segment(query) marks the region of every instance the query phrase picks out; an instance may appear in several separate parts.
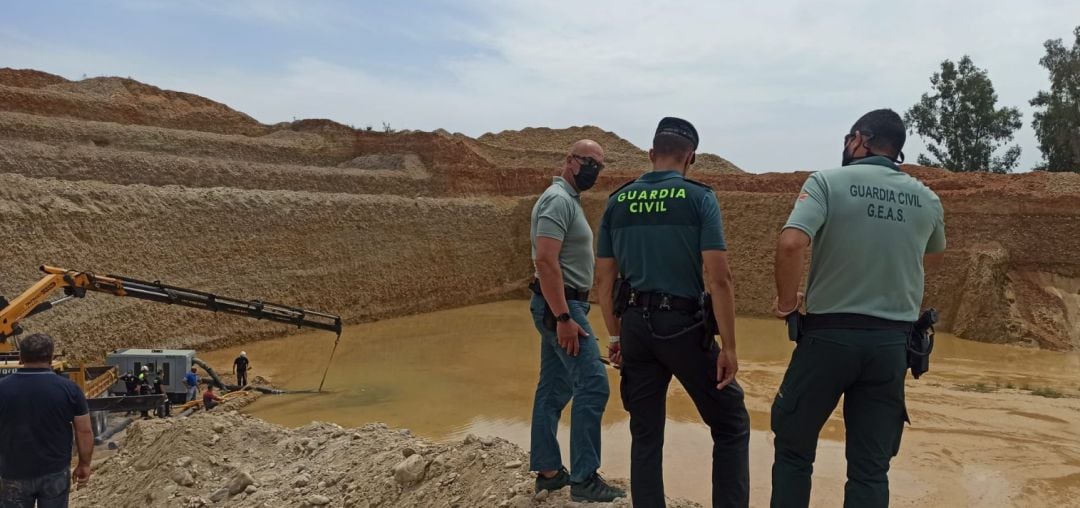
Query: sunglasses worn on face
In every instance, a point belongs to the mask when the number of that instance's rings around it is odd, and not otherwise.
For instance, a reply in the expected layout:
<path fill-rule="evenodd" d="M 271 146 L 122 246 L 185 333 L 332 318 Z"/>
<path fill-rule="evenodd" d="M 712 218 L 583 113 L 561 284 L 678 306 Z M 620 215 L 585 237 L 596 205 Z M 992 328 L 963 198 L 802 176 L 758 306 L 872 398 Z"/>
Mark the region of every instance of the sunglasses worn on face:
<path fill-rule="evenodd" d="M 598 170 L 602 170 L 604 168 L 604 164 L 598 161 L 591 157 L 584 156 L 580 156 L 575 154 L 570 154 L 576 159 L 577 159 L 582 166 L 595 166 Z"/>

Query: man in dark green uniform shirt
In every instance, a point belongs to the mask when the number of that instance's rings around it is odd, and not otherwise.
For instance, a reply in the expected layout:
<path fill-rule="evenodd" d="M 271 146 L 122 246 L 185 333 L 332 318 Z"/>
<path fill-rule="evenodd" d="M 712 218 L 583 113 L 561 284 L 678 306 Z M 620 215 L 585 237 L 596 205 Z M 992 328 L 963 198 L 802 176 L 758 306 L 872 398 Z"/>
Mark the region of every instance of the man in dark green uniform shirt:
<path fill-rule="evenodd" d="M 844 502 L 847 507 L 888 506 L 888 472 L 890 460 L 897 453 L 906 413 L 904 402 L 907 339 L 923 299 L 924 256 L 931 260 L 945 249 L 943 209 L 937 196 L 923 184 L 898 169 L 906 136 L 904 123 L 894 111 L 879 109 L 862 116 L 844 139 L 843 167 L 815 173 L 807 179 L 779 239 L 776 257 L 776 317 L 785 318 L 800 306 L 799 289 L 807 246 L 813 245 L 803 331 L 772 407 L 772 428 L 776 435 L 772 501 L 774 507 L 808 507 L 818 434 L 843 394 L 848 468 Z"/>
<path fill-rule="evenodd" d="M 654 169 L 611 195 L 599 229 L 597 266 L 599 299 L 612 341 L 608 354 L 621 366 L 621 397 L 631 419 L 631 496 L 635 507 L 665 506 L 662 464 L 667 389 L 673 375 L 681 382 L 711 431 L 714 444 L 712 468 L 713 506 L 747 506 L 749 494 L 748 450 L 749 422 L 742 390 L 733 378 L 738 368 L 735 346 L 732 278 L 727 262 L 720 211 L 715 193 L 708 187 L 684 177 L 694 160 L 699 136 L 689 121 L 668 117 L 660 121 L 650 154 Z M 612 296 L 615 278 L 620 274 L 633 289 L 633 296 L 619 319 L 614 313 Z M 705 324 L 707 313 L 714 313 L 723 345 L 718 347 L 711 324 Z M 712 298 L 711 308 L 702 309 L 700 302 L 707 281 Z"/>

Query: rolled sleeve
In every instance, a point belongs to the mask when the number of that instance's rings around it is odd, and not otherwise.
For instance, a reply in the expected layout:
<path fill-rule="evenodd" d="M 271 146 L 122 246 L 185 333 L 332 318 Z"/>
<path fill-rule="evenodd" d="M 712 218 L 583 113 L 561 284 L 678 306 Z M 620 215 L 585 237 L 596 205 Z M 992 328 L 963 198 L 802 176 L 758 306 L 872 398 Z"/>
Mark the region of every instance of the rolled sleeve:
<path fill-rule="evenodd" d="M 823 176 L 819 173 L 814 173 L 805 182 L 786 223 L 783 229 L 792 228 L 801 230 L 813 239 L 817 234 L 826 221 L 828 209 L 828 201 L 826 187 Z"/>
<path fill-rule="evenodd" d="M 714 192 L 707 192 L 702 200 L 700 214 L 701 226 L 699 240 L 701 250 L 726 250 L 726 245 L 724 237 L 722 218 L 717 198 Z"/>

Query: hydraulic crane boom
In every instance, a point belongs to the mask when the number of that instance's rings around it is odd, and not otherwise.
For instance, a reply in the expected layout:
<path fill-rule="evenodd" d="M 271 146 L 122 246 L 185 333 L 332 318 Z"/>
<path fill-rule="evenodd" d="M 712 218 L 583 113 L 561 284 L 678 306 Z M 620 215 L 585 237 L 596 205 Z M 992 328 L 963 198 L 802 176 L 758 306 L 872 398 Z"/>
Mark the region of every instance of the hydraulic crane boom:
<path fill-rule="evenodd" d="M 121 296 L 262 319 L 287 324 L 336 332 L 340 336 L 342 325 L 340 316 L 284 305 L 252 300 L 244 300 L 220 296 L 205 292 L 114 275 L 99 276 L 89 272 L 81 272 L 44 265 L 39 268 L 47 275 L 10 302 L 0 296 L 0 353 L 12 351 L 13 347 L 6 339 L 21 332 L 19 322 L 25 318 L 52 308 L 56 304 L 67 299 L 84 297 L 87 291 L 101 292 Z M 48 301 L 49 294 L 58 289 L 62 289 L 66 296 L 56 301 Z"/>

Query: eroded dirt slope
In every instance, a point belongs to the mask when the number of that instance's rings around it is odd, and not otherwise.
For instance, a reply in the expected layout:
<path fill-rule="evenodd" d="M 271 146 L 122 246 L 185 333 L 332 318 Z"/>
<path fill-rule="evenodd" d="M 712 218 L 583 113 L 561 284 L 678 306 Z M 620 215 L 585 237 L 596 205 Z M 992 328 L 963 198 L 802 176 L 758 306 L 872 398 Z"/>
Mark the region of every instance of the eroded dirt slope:
<path fill-rule="evenodd" d="M 19 240 L 1 245 L 0 290 L 9 297 L 35 279 L 34 266 L 44 262 L 155 279 L 337 311 L 354 321 L 453 306 L 522 291 L 530 273 L 527 233 L 531 197 L 545 189 L 569 142 L 579 137 L 594 137 L 607 147 L 610 165 L 585 201 L 596 224 L 606 192 L 639 175 L 647 163 L 643 151 L 614 134 L 595 127 L 509 131 L 472 138 L 442 131 L 387 133 L 357 131 L 334 121 L 313 119 L 266 126 L 215 101 L 118 78 L 96 78 L 74 82 L 39 71 L 0 69 L 0 206 L 6 211 L 0 234 Z M 942 309 L 943 327 L 968 338 L 1060 349 L 1080 349 L 1080 230 L 1080 174 L 977 175 L 910 166 L 905 169 L 935 189 L 945 202 L 950 247 L 945 266 L 930 273 L 926 303 Z M 740 173 L 722 158 L 703 154 L 692 176 L 718 189 L 737 280 L 739 313 L 767 313 L 772 296 L 773 241 L 807 173 L 755 175 Z M 150 321 L 160 310 L 98 299 L 112 321 L 61 309 L 39 323 L 78 343 L 78 354 L 99 354 L 113 345 L 140 342 L 190 345 L 265 336 L 275 331 L 240 324 L 218 327 L 179 313 Z"/>

